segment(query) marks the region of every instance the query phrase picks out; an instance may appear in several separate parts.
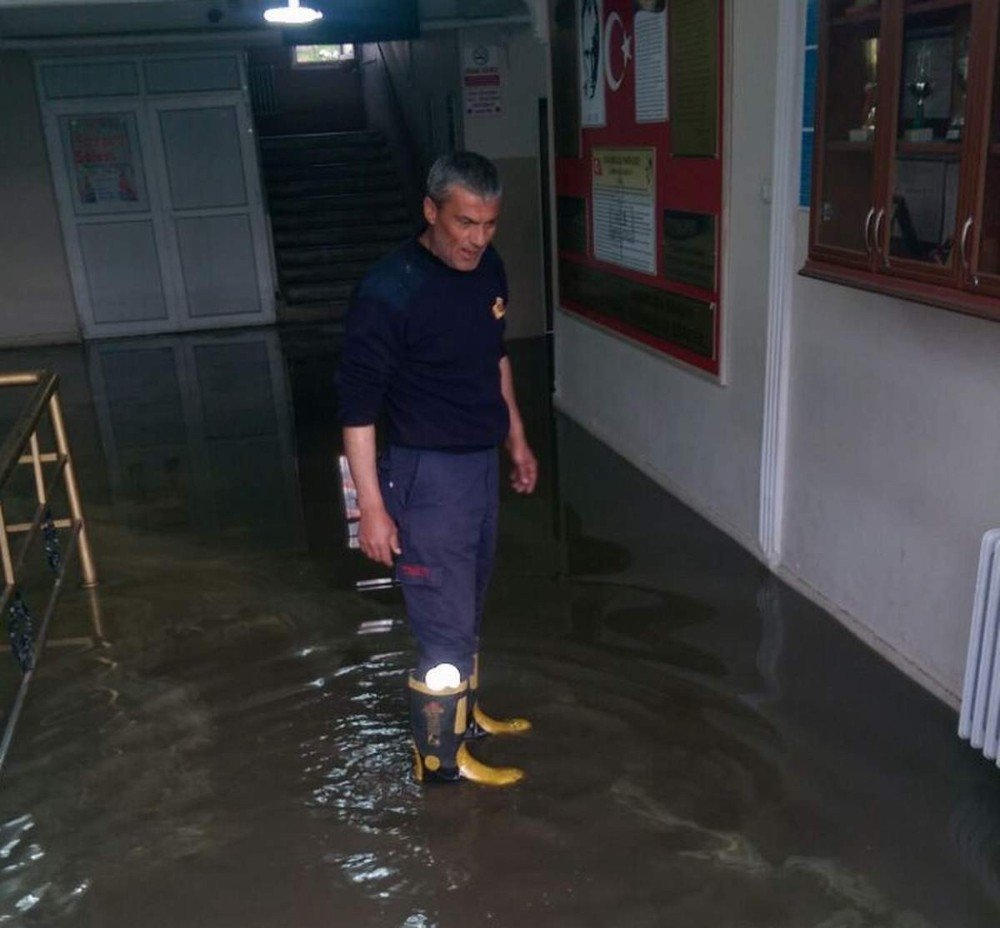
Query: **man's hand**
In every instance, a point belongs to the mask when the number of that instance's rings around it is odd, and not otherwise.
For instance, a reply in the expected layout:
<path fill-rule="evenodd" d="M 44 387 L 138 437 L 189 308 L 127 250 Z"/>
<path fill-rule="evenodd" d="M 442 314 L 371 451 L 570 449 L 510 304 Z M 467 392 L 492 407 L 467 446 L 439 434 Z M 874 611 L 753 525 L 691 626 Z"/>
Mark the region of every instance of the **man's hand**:
<path fill-rule="evenodd" d="M 511 485 L 515 492 L 522 494 L 529 494 L 533 492 L 537 483 L 538 471 L 537 461 L 529 445 L 523 440 L 516 441 L 508 439 L 507 448 L 513 466 L 510 476 Z"/>
<path fill-rule="evenodd" d="M 383 507 L 378 507 L 368 510 L 362 509 L 359 524 L 358 538 L 361 551 L 369 558 L 390 567 L 393 567 L 393 556 L 402 554 L 396 524 Z"/>

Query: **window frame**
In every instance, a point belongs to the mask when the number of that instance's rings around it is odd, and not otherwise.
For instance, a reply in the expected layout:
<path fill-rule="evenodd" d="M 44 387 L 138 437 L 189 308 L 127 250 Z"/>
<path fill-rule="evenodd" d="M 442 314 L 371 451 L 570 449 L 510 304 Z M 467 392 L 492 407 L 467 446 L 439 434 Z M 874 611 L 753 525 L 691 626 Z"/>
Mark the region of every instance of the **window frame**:
<path fill-rule="evenodd" d="M 290 65 L 292 69 L 307 71 L 350 68 L 355 66 L 357 62 L 357 43 L 347 42 L 343 43 L 312 43 L 290 46 Z M 351 57 L 335 61 L 300 62 L 297 57 L 297 49 L 302 48 L 339 46 L 351 46 L 352 50 Z"/>

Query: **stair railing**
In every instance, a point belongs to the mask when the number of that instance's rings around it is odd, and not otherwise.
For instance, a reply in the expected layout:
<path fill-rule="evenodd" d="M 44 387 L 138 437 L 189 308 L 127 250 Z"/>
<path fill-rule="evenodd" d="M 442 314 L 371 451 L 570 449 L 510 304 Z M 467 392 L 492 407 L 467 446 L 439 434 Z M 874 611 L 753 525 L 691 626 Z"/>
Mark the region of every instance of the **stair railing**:
<path fill-rule="evenodd" d="M 97 577 L 57 390 L 59 377 L 50 371 L 39 370 L 0 374 L 0 388 L 34 387 L 20 415 L 0 445 L 0 555 L 4 584 L 0 599 L 0 614 L 5 616 L 10 649 L 22 673 L 14 704 L 6 719 L 0 746 L 0 766 L 2 770 L 28 690 L 43 649 L 49 624 L 73 555 L 78 552 L 83 586 L 90 589 L 97 585 Z M 48 599 L 36 635 L 33 619 L 20 590 L 28 552 L 40 532 L 42 536 L 45 560 L 54 577 Z M 31 521 L 8 522 L 5 504 L 10 482 L 21 465 L 32 467 L 36 505 Z M 69 517 L 54 518 L 50 503 L 61 481 L 69 511 Z M 47 414 L 56 449 L 42 451 L 38 429 Z M 64 548 L 59 535 L 59 529 L 69 529 Z M 11 541 L 19 536 L 16 546 Z"/>

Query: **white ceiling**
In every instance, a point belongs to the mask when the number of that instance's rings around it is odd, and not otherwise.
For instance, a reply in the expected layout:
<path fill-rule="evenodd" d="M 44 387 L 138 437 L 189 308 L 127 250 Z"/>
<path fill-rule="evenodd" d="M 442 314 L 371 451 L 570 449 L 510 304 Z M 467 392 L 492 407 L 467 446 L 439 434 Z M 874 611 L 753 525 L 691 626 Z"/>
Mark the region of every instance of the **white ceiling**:
<path fill-rule="evenodd" d="M 190 32 L 202 38 L 212 33 L 226 34 L 235 30 L 268 30 L 262 19 L 263 9 L 282 0 L 133 0 L 105 0 L 99 3 L 88 0 L 0 0 L 0 39 L 33 39 Z M 419 0 L 421 22 L 525 17 L 528 13 L 528 0 Z M 313 5 L 321 8 L 335 4 L 337 0 L 308 0 Z"/>

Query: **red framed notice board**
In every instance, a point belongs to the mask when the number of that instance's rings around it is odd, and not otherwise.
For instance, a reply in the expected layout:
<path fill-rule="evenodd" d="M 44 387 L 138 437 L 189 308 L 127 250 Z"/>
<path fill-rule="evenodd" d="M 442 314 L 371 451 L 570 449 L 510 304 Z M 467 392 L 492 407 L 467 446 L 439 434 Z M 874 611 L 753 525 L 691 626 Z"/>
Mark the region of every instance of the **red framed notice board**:
<path fill-rule="evenodd" d="M 560 297 L 563 308 L 708 372 L 719 374 L 721 333 L 720 294 L 723 164 L 722 160 L 723 0 L 557 0 L 552 41 Z"/>

